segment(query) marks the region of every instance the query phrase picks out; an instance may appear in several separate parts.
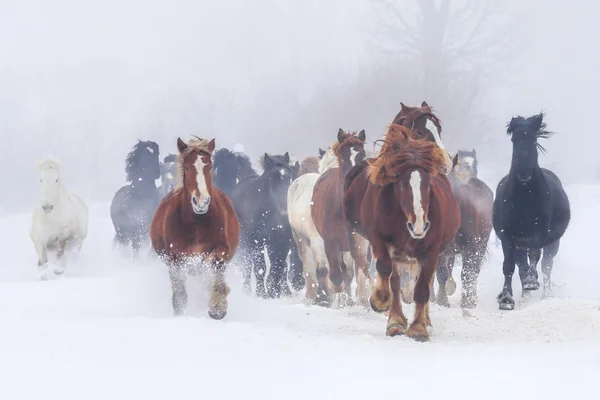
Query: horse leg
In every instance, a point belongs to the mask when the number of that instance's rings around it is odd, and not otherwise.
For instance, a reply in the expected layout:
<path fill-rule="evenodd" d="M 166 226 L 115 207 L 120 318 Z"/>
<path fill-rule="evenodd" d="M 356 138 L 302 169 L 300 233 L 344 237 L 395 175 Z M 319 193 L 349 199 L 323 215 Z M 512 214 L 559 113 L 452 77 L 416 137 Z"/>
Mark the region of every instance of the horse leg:
<path fill-rule="evenodd" d="M 58 267 L 53 270 L 56 275 L 63 275 L 66 264 L 66 258 L 65 254 L 69 241 L 74 238 L 71 237 L 67 238 L 58 240 L 58 248 L 57 255 Z"/>
<path fill-rule="evenodd" d="M 299 248 L 298 244 L 296 240 L 291 240 L 290 245 L 290 263 L 289 267 L 288 276 L 294 290 L 298 291 L 302 290 L 305 286 L 306 282 L 305 283 L 304 273 L 303 260 L 299 253 Z"/>
<path fill-rule="evenodd" d="M 370 281 L 369 265 L 368 258 L 369 242 L 353 231 L 349 236 L 351 254 L 355 265 L 355 276 L 357 284 L 356 294 L 357 302 L 364 307 L 369 307 Z"/>
<path fill-rule="evenodd" d="M 384 252 L 381 257 L 377 258 L 376 265 L 376 272 L 377 270 L 376 280 L 369 300 L 371 307 L 374 311 L 379 313 L 387 311 L 390 307 L 391 300 L 390 285 L 390 277 L 393 268 L 393 264 L 387 252 Z"/>
<path fill-rule="evenodd" d="M 216 246 L 213 250 L 211 255 L 212 261 L 211 271 L 213 276 L 212 289 L 209 301 L 209 308 L 208 313 L 210 317 L 216 320 L 224 319 L 227 313 L 228 304 L 227 297 L 231 291 L 225 280 L 225 273 L 227 264 L 223 258 L 223 255 L 229 254 L 229 249 L 224 246 Z"/>
<path fill-rule="evenodd" d="M 329 276 L 328 285 L 330 293 L 335 294 L 340 293 L 344 290 L 345 286 L 344 277 L 341 267 L 342 260 L 341 259 L 341 254 L 338 247 L 331 241 L 325 241 L 324 246 L 326 255 L 329 265 Z"/>
<path fill-rule="evenodd" d="M 46 279 L 45 274 L 44 274 L 47 267 L 48 263 L 47 249 L 45 244 L 43 243 L 35 242 L 35 248 L 37 253 L 38 259 L 38 267 L 41 279 L 45 280 Z"/>
<path fill-rule="evenodd" d="M 485 252 L 485 246 L 480 246 L 479 250 L 475 247 L 467 249 L 463 252 L 463 264 L 461 274 L 462 287 L 461 308 L 466 309 L 474 309 L 477 305 L 477 284 L 481 266 Z"/>
<path fill-rule="evenodd" d="M 503 288 L 497 299 L 499 303 L 499 310 L 514 310 L 515 302 L 513 298 L 512 279 L 515 268 L 515 256 L 516 250 L 513 242 L 506 241 L 502 241 L 502 245 L 504 257 L 503 266 L 504 281 Z"/>
<path fill-rule="evenodd" d="M 406 332 L 408 324 L 405 315 L 403 314 L 401 296 L 401 274 L 402 264 L 398 263 L 393 263 L 391 274 L 389 281 L 389 286 L 391 294 L 391 299 L 388 320 L 386 330 L 386 336 L 392 336 L 402 335 Z"/>
<path fill-rule="evenodd" d="M 446 307 L 450 307 L 447 291 L 447 285 L 449 273 L 449 268 L 448 266 L 450 257 L 446 255 L 442 255 L 440 258 L 439 266 L 436 272 L 439 287 L 436 299 L 438 305 Z"/>
<path fill-rule="evenodd" d="M 296 245 L 297 253 L 301 261 L 302 269 L 302 273 L 304 277 L 306 288 L 305 298 L 304 302 L 307 304 L 315 304 L 317 297 L 316 267 L 313 260 L 311 260 L 311 251 L 309 241 L 304 237 L 293 231 L 293 235 Z"/>
<path fill-rule="evenodd" d="M 254 270 L 256 281 L 256 297 L 264 298 L 268 298 L 265 286 L 265 276 L 267 271 L 267 267 L 265 258 L 264 247 L 264 242 L 260 240 L 254 243 L 253 243 L 250 254 L 254 268 Z M 271 265 L 272 267 L 272 260 Z"/>
<path fill-rule="evenodd" d="M 172 263 L 169 267 L 169 274 L 171 282 L 172 292 L 173 290 L 172 303 L 173 307 L 175 316 L 179 316 L 184 314 L 186 310 L 188 297 L 186 287 L 186 276 L 182 266 L 178 264 Z"/>
<path fill-rule="evenodd" d="M 446 267 L 447 265 L 447 275 L 448 275 L 446 284 L 445 288 L 447 296 L 452 296 L 456 291 L 457 286 L 455 281 L 453 278 L 453 269 L 455 262 L 456 255 L 450 255 L 447 260 Z"/>
<path fill-rule="evenodd" d="M 342 273 L 344 284 L 344 289 L 340 296 L 340 301 L 339 303 L 340 307 L 349 307 L 354 305 L 354 301 L 352 297 L 351 285 L 354 277 L 354 273 L 353 269 L 354 261 L 351 256 L 350 252 L 341 252 L 341 259 L 340 266 Z"/>
<path fill-rule="evenodd" d="M 553 259 L 558 253 L 560 245 L 560 239 L 543 248 L 543 256 L 541 265 L 543 278 L 543 291 L 542 298 L 552 297 L 552 289 L 551 274 L 553 266 Z"/>
<path fill-rule="evenodd" d="M 406 336 L 422 342 L 429 340 L 429 335 L 426 327 L 431 324 L 429 313 L 429 309 L 430 291 L 435 273 L 439 263 L 438 251 L 430 251 L 423 260 L 420 260 L 421 264 L 420 272 L 415 287 L 414 297 L 415 305 L 415 318 L 406 332 Z"/>
<path fill-rule="evenodd" d="M 407 304 L 411 304 L 413 302 L 415 285 L 419 274 L 419 266 L 418 261 L 414 260 L 407 263 L 401 263 L 401 273 L 402 277 L 401 282 L 401 293 L 403 302 Z"/>
<path fill-rule="evenodd" d="M 539 289 L 539 283 L 537 269 L 537 265 L 541 257 L 541 249 L 537 249 L 533 250 L 530 250 L 528 254 L 529 258 L 529 262 L 527 259 L 527 253 L 526 251 L 525 261 L 519 264 L 519 260 L 517 260 L 517 264 L 519 267 L 519 273 L 522 284 L 523 291 L 531 291 Z"/>
<path fill-rule="evenodd" d="M 267 245 L 268 254 L 271 265 L 266 287 L 267 291 L 267 294 L 270 298 L 291 297 L 292 294 L 287 282 L 287 276 L 286 272 L 287 262 L 287 257 L 289 250 L 289 243 L 284 239 L 273 237 Z"/>
<path fill-rule="evenodd" d="M 314 268 L 316 268 L 316 300 L 318 305 L 329 307 L 331 304 L 331 299 L 328 288 L 328 280 L 329 268 L 327 256 L 325 252 L 324 242 L 319 235 L 315 235 L 310 238 L 310 249 L 312 253 L 312 257 L 314 262 Z"/>

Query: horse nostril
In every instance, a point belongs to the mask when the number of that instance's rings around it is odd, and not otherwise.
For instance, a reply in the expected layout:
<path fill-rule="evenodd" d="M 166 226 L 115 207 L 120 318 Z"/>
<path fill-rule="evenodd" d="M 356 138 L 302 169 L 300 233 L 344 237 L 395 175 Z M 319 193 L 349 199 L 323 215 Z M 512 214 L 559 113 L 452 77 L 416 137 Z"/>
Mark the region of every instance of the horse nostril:
<path fill-rule="evenodd" d="M 427 221 L 424 225 L 424 232 L 427 232 L 430 226 L 430 223 L 428 222 Z"/>
<path fill-rule="evenodd" d="M 194 206 L 197 206 L 198 205 L 198 201 L 197 197 L 192 197 L 192 202 Z"/>
<path fill-rule="evenodd" d="M 412 223 L 411 222 L 407 222 L 407 227 L 409 231 L 414 232 L 414 228 Z"/>

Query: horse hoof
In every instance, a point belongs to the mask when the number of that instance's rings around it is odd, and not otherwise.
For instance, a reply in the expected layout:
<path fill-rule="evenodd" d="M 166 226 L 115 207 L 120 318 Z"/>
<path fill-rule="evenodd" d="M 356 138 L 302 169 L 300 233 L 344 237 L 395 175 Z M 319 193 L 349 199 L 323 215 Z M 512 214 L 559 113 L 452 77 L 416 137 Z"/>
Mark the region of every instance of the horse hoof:
<path fill-rule="evenodd" d="M 387 327 L 386 331 L 386 335 L 392 337 L 404 335 L 406 331 L 406 326 L 399 323 L 394 323 Z"/>
<path fill-rule="evenodd" d="M 513 298 L 508 294 L 504 294 L 499 297 L 499 309 L 502 310 L 514 310 L 515 306 L 515 302 Z"/>
<path fill-rule="evenodd" d="M 531 281 L 533 282 L 527 282 L 523 284 L 523 290 L 530 291 L 534 291 L 539 289 L 539 282 L 535 281 Z"/>
<path fill-rule="evenodd" d="M 305 281 L 303 277 L 299 277 L 297 278 L 292 280 L 291 283 L 292 287 L 294 291 L 301 291 L 305 286 Z"/>
<path fill-rule="evenodd" d="M 215 320 L 220 320 L 224 318 L 227 315 L 227 311 L 213 310 L 209 310 L 208 313 L 211 318 Z"/>
<path fill-rule="evenodd" d="M 382 313 L 388 311 L 389 307 L 389 305 L 386 307 L 382 309 L 380 309 L 374 304 L 372 296 L 370 296 L 369 299 L 369 303 L 372 310 L 378 313 Z"/>
<path fill-rule="evenodd" d="M 449 277 L 447 282 L 446 283 L 445 287 L 446 289 L 446 293 L 448 296 L 452 296 L 455 292 L 457 287 L 457 285 L 453 278 L 451 277 Z"/>
<path fill-rule="evenodd" d="M 426 342 L 430 340 L 429 335 L 425 328 L 424 327 L 420 329 L 413 326 L 411 326 L 405 333 L 406 336 L 418 342 Z"/>

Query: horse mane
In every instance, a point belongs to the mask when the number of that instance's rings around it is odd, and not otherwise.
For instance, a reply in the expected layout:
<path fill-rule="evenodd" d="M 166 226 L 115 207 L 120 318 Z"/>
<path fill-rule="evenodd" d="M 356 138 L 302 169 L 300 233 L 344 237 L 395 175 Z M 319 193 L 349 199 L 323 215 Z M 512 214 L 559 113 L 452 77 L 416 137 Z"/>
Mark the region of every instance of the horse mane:
<path fill-rule="evenodd" d="M 277 162 L 283 164 L 281 165 L 286 165 L 281 158 L 282 158 L 286 155 L 278 155 L 268 154 L 268 156 L 275 160 Z M 266 155 L 262 155 L 259 159 L 259 163 L 264 172 L 265 170 L 266 172 L 266 164 L 265 159 Z M 293 160 L 293 158 L 288 152 L 289 161 L 288 166 L 290 167 L 294 166 L 295 162 L 295 157 Z"/>
<path fill-rule="evenodd" d="M 398 181 L 398 175 L 408 167 L 412 167 L 421 168 L 431 175 L 444 174 L 443 170 L 445 163 L 444 150 L 440 149 L 435 143 L 428 141 L 414 139 L 414 133 L 409 129 L 403 126 L 395 124 L 391 124 L 386 135 L 385 139 L 381 140 L 383 145 L 379 154 L 375 159 L 369 159 L 368 175 L 371 183 L 377 185 L 384 185 Z"/>
<path fill-rule="evenodd" d="M 135 144 L 132 149 L 128 154 L 126 158 L 125 163 L 126 181 L 131 182 L 135 181 L 140 175 L 140 171 L 138 171 L 138 158 L 141 151 L 144 151 L 144 147 L 153 147 L 155 152 L 159 152 L 158 144 L 152 141 L 142 141 L 138 139 L 138 143 Z"/>
<path fill-rule="evenodd" d="M 213 163 L 215 166 L 221 163 L 221 162 L 226 159 L 224 158 L 230 155 L 235 156 L 233 152 L 226 148 L 223 148 L 216 150 L 213 155 Z"/>
<path fill-rule="evenodd" d="M 52 169 L 57 170 L 55 171 L 60 172 L 61 167 L 61 163 L 57 160 L 50 156 L 49 156 L 39 161 L 37 166 L 39 171 L 42 171 L 49 168 Z"/>
<path fill-rule="evenodd" d="M 187 147 L 183 152 L 179 153 L 177 157 L 178 163 L 177 169 L 175 190 L 183 189 L 184 183 L 184 161 L 187 156 L 195 152 L 203 152 L 209 154 L 211 153 L 208 146 L 210 141 L 206 139 L 199 138 L 198 136 L 192 136 L 188 142 Z"/>
<path fill-rule="evenodd" d="M 322 174 L 329 169 L 339 167 L 339 165 L 338 160 L 333 151 L 331 147 L 327 149 L 327 150 L 319 162 L 318 174 Z"/>
<path fill-rule="evenodd" d="M 343 132 L 345 133 L 343 142 L 340 142 L 337 140 L 332 144 L 331 149 L 337 158 L 339 156 L 339 152 L 342 145 L 351 144 L 363 145 L 364 147 L 365 142 L 358 138 L 358 133 L 355 131 L 351 132 Z"/>
<path fill-rule="evenodd" d="M 527 118 L 520 116 L 513 117 L 507 124 L 507 135 L 512 136 L 518 128 L 531 128 L 536 139 L 551 137 L 554 133 L 547 130 L 547 125 L 544 120 L 545 114 L 543 111 L 538 114 Z M 546 153 L 546 149 L 540 144 L 536 143 L 537 148 L 543 153 Z"/>
<path fill-rule="evenodd" d="M 163 162 L 166 163 L 170 163 L 177 162 L 177 155 L 175 154 L 170 154 L 165 157 Z"/>
<path fill-rule="evenodd" d="M 414 122 L 417 119 L 425 115 L 431 118 L 434 124 L 437 128 L 441 136 L 442 126 L 440 119 L 434 114 L 433 108 L 428 105 L 417 107 L 411 107 L 403 106 L 401 110 L 397 114 L 394 118 L 392 124 L 396 124 L 401 125 L 402 120 L 406 119 Z"/>

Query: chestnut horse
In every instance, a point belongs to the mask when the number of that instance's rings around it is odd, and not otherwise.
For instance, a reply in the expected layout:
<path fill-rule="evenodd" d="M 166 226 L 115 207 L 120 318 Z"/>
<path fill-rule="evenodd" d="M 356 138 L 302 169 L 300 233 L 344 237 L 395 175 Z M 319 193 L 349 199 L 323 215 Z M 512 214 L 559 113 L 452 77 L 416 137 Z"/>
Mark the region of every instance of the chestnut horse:
<path fill-rule="evenodd" d="M 316 182 L 313 190 L 311 214 L 316 228 L 324 243 L 325 251 L 329 265 L 329 281 L 331 294 L 345 292 L 348 297 L 348 303 L 351 303 L 351 294 L 350 289 L 351 279 L 347 269 L 348 265 L 354 263 L 357 283 L 357 301 L 367 307 L 370 281 L 369 266 L 367 256 L 369 246 L 365 239 L 348 233 L 342 210 L 342 203 L 344 179 L 348 172 L 365 158 L 365 146 L 366 135 L 364 129 L 358 133 L 348 133 L 339 128 L 337 140 L 331 148 L 338 161 L 339 167 L 330 168 L 322 174 Z M 356 254 L 350 254 L 351 248 L 364 253 L 364 257 Z M 359 264 L 351 260 L 365 260 Z M 354 240 L 358 243 L 350 243 Z"/>
<path fill-rule="evenodd" d="M 389 311 L 386 335 L 391 336 L 404 334 L 418 341 L 430 340 L 426 326 L 431 324 L 429 316 L 430 290 L 439 261 L 439 256 L 454 237 L 460 225 L 460 213 L 449 182 L 445 174 L 445 152 L 432 142 L 412 139 L 414 133 L 401 125 L 391 125 L 384 140 L 384 144 L 378 157 L 361 163 L 347 175 L 344 190 L 344 217 L 350 229 L 369 240 L 376 260 L 377 279 L 369 300 L 373 310 L 377 312 Z M 414 293 L 414 300 L 416 304 L 414 321 L 407 330 L 407 321 L 402 311 L 401 296 L 401 276 L 404 265 L 414 260 L 420 266 Z"/>
<path fill-rule="evenodd" d="M 453 160 L 453 170 L 448 176 L 455 196 L 458 202 L 461 215 L 461 224 L 457 234 L 442 256 L 437 273 L 439 288 L 436 301 L 440 305 L 449 307 L 448 295 L 452 295 L 456 289 L 452 274 L 455 257 L 460 254 L 462 258 L 462 268 L 461 272 L 462 288 L 461 308 L 466 309 L 475 308 L 477 303 L 477 282 L 481 266 L 487 253 L 487 246 L 492 228 L 493 193 L 490 187 L 477 178 L 477 160 L 475 151 L 459 151 Z"/>
<path fill-rule="evenodd" d="M 239 243 L 239 223 L 232 204 L 228 197 L 221 191 L 213 187 L 211 178 L 212 156 L 215 146 L 215 140 L 206 141 L 195 136 L 187 144 L 178 137 L 177 146 L 179 151 L 177 181 L 176 188 L 162 200 L 151 224 L 150 234 L 153 247 L 163 262 L 167 264 L 173 292 L 172 302 L 175 315 L 184 314 L 187 303 L 186 278 L 188 265 L 195 267 L 204 264 L 213 275 L 212 292 L 209 301 L 209 316 L 214 319 L 223 319 L 227 313 L 229 288 L 225 281 L 225 273 L 228 262 L 233 258 Z"/>

